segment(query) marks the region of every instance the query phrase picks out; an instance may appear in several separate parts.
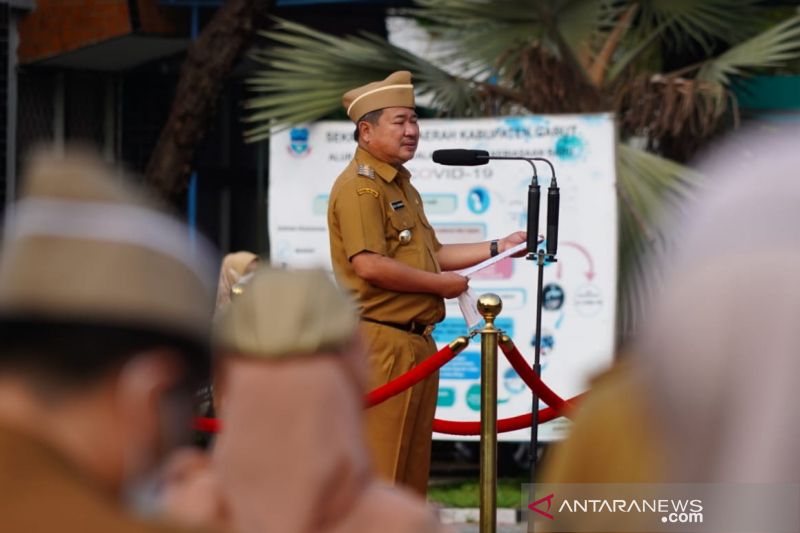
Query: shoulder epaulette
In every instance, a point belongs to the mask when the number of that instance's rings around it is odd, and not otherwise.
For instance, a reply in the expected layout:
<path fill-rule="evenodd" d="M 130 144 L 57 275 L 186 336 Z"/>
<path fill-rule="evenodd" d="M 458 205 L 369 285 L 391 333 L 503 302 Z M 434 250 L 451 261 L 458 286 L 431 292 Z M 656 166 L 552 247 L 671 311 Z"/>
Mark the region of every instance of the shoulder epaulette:
<path fill-rule="evenodd" d="M 357 174 L 360 176 L 366 177 L 371 179 L 375 179 L 375 172 L 373 168 L 368 165 L 364 164 L 358 164 L 357 169 Z"/>

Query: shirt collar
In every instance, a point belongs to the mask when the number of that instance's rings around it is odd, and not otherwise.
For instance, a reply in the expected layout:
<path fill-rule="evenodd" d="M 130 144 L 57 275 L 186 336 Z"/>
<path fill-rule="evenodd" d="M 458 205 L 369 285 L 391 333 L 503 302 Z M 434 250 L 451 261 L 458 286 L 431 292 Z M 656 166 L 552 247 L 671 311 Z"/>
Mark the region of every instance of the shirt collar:
<path fill-rule="evenodd" d="M 398 169 L 387 163 L 376 158 L 367 151 L 360 147 L 356 148 L 355 158 L 358 163 L 366 165 L 370 167 L 383 179 L 387 182 L 391 183 L 398 175 L 402 177 L 410 177 L 410 173 L 402 166 Z"/>

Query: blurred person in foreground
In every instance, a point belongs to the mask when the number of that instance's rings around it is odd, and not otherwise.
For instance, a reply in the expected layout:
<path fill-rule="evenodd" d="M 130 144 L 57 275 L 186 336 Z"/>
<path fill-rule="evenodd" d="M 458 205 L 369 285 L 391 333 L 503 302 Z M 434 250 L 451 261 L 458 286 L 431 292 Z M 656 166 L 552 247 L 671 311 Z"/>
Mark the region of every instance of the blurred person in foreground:
<path fill-rule="evenodd" d="M 422 198 L 411 182 L 412 176 L 404 165 L 415 156 L 420 135 L 410 71 L 398 71 L 381 80 L 351 90 L 343 95 L 342 104 L 356 127 L 354 136 L 358 145 L 353 158 L 336 180 L 331 191 L 328 212 L 328 222 L 333 269 L 338 281 L 356 300 L 364 336 L 369 347 L 370 389 L 381 386 L 405 373 L 437 351 L 431 332 L 445 317 L 444 298 L 455 298 L 468 289 L 468 279 L 453 271 L 467 268 L 526 241 L 526 233 L 520 230 L 503 238 L 483 242 L 441 245 L 424 211 Z M 438 375 L 437 371 L 415 386 L 369 409 L 367 415 L 368 443 L 378 472 L 384 479 L 410 487 L 422 495 L 426 495 L 430 464 L 432 428 L 438 393 Z"/>
<path fill-rule="evenodd" d="M 257 272 L 219 320 L 216 341 L 218 347 L 222 404 L 220 416 L 224 428 L 215 444 L 212 461 L 219 488 L 226 501 L 233 526 L 243 533 L 375 532 L 392 533 L 438 532 L 442 530 L 430 508 L 415 496 L 375 481 L 364 442 L 362 425 L 366 370 L 363 349 L 357 333 L 357 319 L 347 300 L 323 272 L 264 269 Z"/>
<path fill-rule="evenodd" d="M 213 304 L 213 263 L 203 244 L 192 254 L 184 225 L 158 211 L 141 193 L 124 182 L 89 153 L 70 150 L 63 157 L 42 153 L 34 158 L 23 181 L 21 198 L 6 221 L 0 261 L 0 518 L 3 533 L 70 532 L 90 533 L 178 531 L 170 526 L 144 522 L 125 509 L 125 503 L 147 507 L 151 474 L 168 451 L 189 436 L 194 385 L 208 374 L 208 335 Z"/>
<path fill-rule="evenodd" d="M 627 359 L 635 356 L 626 353 L 625 359 L 616 361 L 613 368 L 592 380 L 589 392 L 577 406 L 568 438 L 561 442 L 552 445 L 543 461 L 541 481 L 548 483 L 652 483 L 661 480 L 665 470 L 662 445 L 657 421 L 640 376 L 633 372 L 634 362 Z"/>
<path fill-rule="evenodd" d="M 666 227 L 675 246 L 652 260 L 665 268 L 665 283 L 650 308 L 641 336 L 631 347 L 632 353 L 596 383 L 578 413 L 570 438 L 556 447 L 546 463 L 543 483 L 676 483 L 745 485 L 749 484 L 800 484 L 800 415 L 794 406 L 800 367 L 800 285 L 795 280 L 800 269 L 800 154 L 796 149 L 797 129 L 790 136 L 758 131 L 737 134 L 712 150 L 699 164 L 707 184 Z M 712 528 L 740 509 L 730 503 L 723 509 L 707 508 L 704 524 Z M 595 517 L 589 527 L 596 531 L 604 530 Z M 706 488 L 705 496 L 715 496 L 713 486 Z M 619 516 L 604 523 L 619 525 Z M 757 514 L 767 517 L 771 511 L 764 509 Z"/>
<path fill-rule="evenodd" d="M 251 277 L 260 264 L 260 259 L 256 254 L 246 251 L 241 251 L 233 253 L 226 254 L 221 261 L 214 316 L 215 320 L 230 304 L 232 298 Z M 197 411 L 208 417 L 215 417 L 215 408 L 218 408 L 219 396 L 214 394 L 215 385 L 211 382 L 201 390 L 201 399 Z M 181 464 L 189 466 L 191 463 L 187 461 L 178 460 Z"/>
<path fill-rule="evenodd" d="M 655 304 L 637 351 L 642 354 L 643 380 L 652 397 L 653 406 L 663 428 L 669 472 L 676 480 L 693 482 L 800 483 L 800 411 L 795 408 L 800 370 L 800 283 L 796 282 L 800 267 L 800 152 L 796 146 L 800 129 L 796 127 L 773 131 L 747 132 L 733 136 L 701 162 L 700 168 L 710 183 L 679 222 L 679 244 L 662 297 Z"/>

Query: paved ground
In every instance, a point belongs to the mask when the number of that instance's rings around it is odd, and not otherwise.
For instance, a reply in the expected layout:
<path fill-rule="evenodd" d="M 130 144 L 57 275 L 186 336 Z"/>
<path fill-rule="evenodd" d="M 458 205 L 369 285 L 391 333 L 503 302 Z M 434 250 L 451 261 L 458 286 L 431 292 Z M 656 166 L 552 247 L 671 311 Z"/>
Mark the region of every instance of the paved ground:
<path fill-rule="evenodd" d="M 439 517 L 442 523 L 449 525 L 459 533 L 479 533 L 479 509 L 474 508 L 456 509 L 439 509 Z M 525 523 L 513 523 L 518 519 L 517 512 L 513 509 L 497 509 L 497 520 L 498 522 L 497 533 L 524 533 L 527 529 Z"/>
<path fill-rule="evenodd" d="M 525 533 L 525 524 L 509 525 L 501 525 L 499 524 L 497 528 L 497 533 Z M 476 524 L 450 524 L 458 533 L 479 533 L 479 526 Z"/>

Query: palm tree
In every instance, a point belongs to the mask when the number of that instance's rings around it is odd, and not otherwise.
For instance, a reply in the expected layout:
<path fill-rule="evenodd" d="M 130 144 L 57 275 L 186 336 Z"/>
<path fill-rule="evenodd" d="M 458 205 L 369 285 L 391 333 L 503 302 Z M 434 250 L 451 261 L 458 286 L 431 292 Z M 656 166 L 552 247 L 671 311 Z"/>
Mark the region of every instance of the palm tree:
<path fill-rule="evenodd" d="M 151 155 L 145 172 L 146 180 L 167 199 L 177 203 L 186 192 L 195 152 L 205 136 L 216 111 L 216 105 L 225 82 L 252 41 L 258 22 L 274 8 L 274 0 L 229 0 L 215 15 L 188 49 L 168 119 L 161 132 L 157 143 Z"/>
<path fill-rule="evenodd" d="M 751 0 L 416 0 L 416 7 L 398 13 L 416 19 L 442 49 L 441 56 L 425 59 L 372 34 L 336 37 L 279 19 L 272 29 L 261 34 L 272 43 L 252 55 L 262 66 L 248 81 L 254 96 L 246 102 L 249 141 L 264 140 L 274 130 L 332 115 L 339 110 L 341 94 L 351 87 L 385 77 L 391 70 L 412 70 L 418 91 L 428 97 L 437 114 L 444 117 L 472 117 L 504 114 L 614 111 L 618 119 L 621 140 L 618 149 L 618 191 L 620 202 L 620 323 L 623 333 L 631 330 L 649 291 L 643 257 L 661 238 L 652 225 L 657 215 L 688 196 L 700 176 L 681 165 L 702 143 L 736 119 L 736 104 L 731 92 L 732 83 L 748 70 L 778 67 L 800 55 L 800 15 L 777 13 Z"/>

